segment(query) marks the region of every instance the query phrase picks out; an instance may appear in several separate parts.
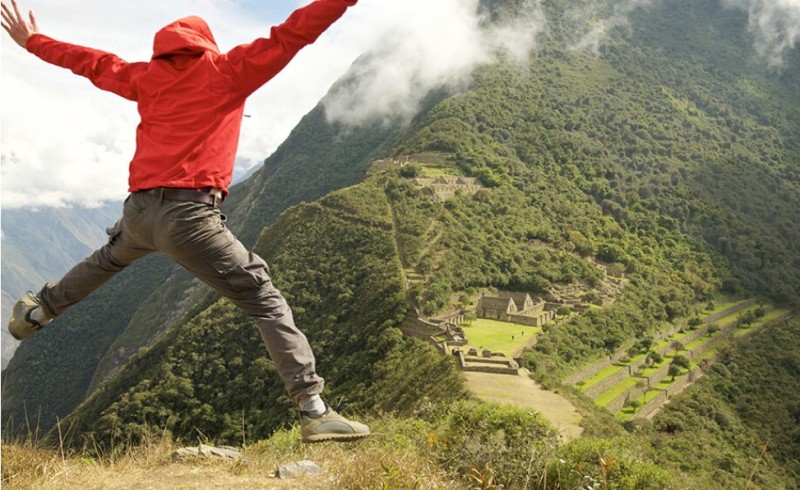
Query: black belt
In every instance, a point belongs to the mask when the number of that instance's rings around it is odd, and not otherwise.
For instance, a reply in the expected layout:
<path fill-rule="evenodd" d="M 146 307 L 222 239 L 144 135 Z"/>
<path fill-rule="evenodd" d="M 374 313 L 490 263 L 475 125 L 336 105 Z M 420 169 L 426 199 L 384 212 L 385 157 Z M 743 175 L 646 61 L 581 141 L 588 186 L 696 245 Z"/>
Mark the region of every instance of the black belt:
<path fill-rule="evenodd" d="M 222 203 L 224 199 L 224 193 L 219 189 L 214 188 L 200 189 L 168 188 L 163 187 L 156 188 L 138 191 L 139 192 L 153 195 L 165 200 L 186 201 L 202 203 L 211 205 L 218 208 Z"/>

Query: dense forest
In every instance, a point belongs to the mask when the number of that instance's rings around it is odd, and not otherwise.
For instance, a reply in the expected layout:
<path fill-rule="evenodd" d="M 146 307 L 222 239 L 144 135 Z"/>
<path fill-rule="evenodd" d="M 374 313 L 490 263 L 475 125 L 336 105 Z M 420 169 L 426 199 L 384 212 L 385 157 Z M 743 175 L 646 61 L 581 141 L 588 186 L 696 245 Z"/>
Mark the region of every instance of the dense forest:
<path fill-rule="evenodd" d="M 417 316 L 430 317 L 464 305 L 475 292 L 492 288 L 544 295 L 555 287 L 578 285 L 591 289 L 604 281 L 603 267 L 624 276 L 626 287 L 610 302 L 544 330 L 536 346 L 523 354 L 525 365 L 542 384 L 558 390 L 564 377 L 590 362 L 632 346 L 675 323 L 685 321 L 724 295 L 743 295 L 797 308 L 800 285 L 800 57 L 794 49 L 782 70 L 771 69 L 753 50 L 745 11 L 723 7 L 717 0 L 659 2 L 631 12 L 629 22 L 593 53 L 573 49 L 580 32 L 571 13 L 578 3 L 602 17 L 615 11 L 604 2 L 543 1 L 550 29 L 526 65 L 504 60 L 477 68 L 467 86 L 434 91 L 410 124 L 376 124 L 355 130 L 326 119 L 323 105 L 311 112 L 257 174 L 234 190 L 226 208 L 232 228 L 264 258 L 312 344 L 332 402 L 346 401 L 348 413 L 419 418 L 442 442 L 425 450 L 461 476 L 488 468 L 510 489 L 549 480 L 554 488 L 669 488 L 736 488 L 754 484 L 762 488 L 796 488 L 800 379 L 798 320 L 779 323 L 725 349 L 706 375 L 652 420 L 622 425 L 575 393 L 569 394 L 586 414 L 586 437 L 562 445 L 542 422 L 519 410 L 465 406 L 466 392 L 454 362 L 423 341 L 402 336 L 400 326 Z M 155 257 L 132 268 L 22 348 L 7 372 L 11 381 L 3 386 L 3 425 L 23 429 L 35 405 L 44 430 L 62 418 L 59 428 L 72 444 L 107 447 L 166 434 L 179 440 L 202 438 L 228 443 L 264 438 L 294 421 L 294 411 L 248 318 Z M 414 179 L 430 173 L 479 178 L 482 189 L 435 200 Z M 512 20 L 528 2 L 482 1 L 491 24 Z M 521 456 L 510 449 L 522 444 L 537 448 L 537 475 L 518 473 Z M 405 167 L 376 168 L 377 159 L 406 161 Z M 113 312 L 104 308 L 124 290 L 126 302 Z M 147 304 L 175 305 L 170 316 Z M 109 360 L 121 349 L 129 353 L 114 364 Z"/>

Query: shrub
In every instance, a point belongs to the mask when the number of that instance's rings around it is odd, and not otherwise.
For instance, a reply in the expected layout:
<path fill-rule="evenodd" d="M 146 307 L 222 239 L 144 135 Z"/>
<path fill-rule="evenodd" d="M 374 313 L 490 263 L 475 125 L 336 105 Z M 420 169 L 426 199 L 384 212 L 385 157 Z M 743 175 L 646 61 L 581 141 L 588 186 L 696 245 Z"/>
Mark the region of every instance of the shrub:
<path fill-rule="evenodd" d="M 482 475 L 491 474 L 495 481 L 509 488 L 524 488 L 524 482 L 537 480 L 533 475 L 540 474 L 552 455 L 556 444 L 556 435 L 545 420 L 537 413 L 511 406 L 490 404 L 477 404 L 473 402 L 459 402 L 452 406 L 450 416 L 443 433 L 438 439 L 440 443 L 440 456 L 444 463 L 464 478 L 476 471 Z"/>
<path fill-rule="evenodd" d="M 621 439 L 610 440 L 590 439 L 577 439 L 564 446 L 561 450 L 560 458 L 551 461 L 547 468 L 547 482 L 559 482 L 551 488 L 604 488 L 642 490 L 667 488 L 672 475 L 650 462 L 643 461 L 635 448 L 630 448 L 628 441 Z"/>
<path fill-rule="evenodd" d="M 400 175 L 405 178 L 414 178 L 418 177 L 422 175 L 422 167 L 417 164 L 409 164 L 404 166 L 400 170 Z"/>

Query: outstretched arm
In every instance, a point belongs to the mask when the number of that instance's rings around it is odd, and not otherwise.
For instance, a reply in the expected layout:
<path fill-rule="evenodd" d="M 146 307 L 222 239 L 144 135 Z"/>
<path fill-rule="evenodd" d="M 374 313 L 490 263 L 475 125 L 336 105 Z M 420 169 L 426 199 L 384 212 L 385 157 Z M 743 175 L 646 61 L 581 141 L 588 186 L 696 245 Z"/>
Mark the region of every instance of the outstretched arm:
<path fill-rule="evenodd" d="M 343 15 L 347 8 L 356 4 L 358 0 L 315 0 L 309 4 L 293 12 L 284 23 L 271 29 L 270 38 L 260 38 L 250 44 L 238 46 L 227 53 L 226 57 L 235 76 L 247 96 L 280 72 L 303 47 L 314 42 L 326 29 Z"/>
<path fill-rule="evenodd" d="M 55 40 L 39 33 L 33 13 L 29 12 L 29 22 L 23 17 L 15 0 L 11 0 L 12 8 L 8 7 L 6 3 L 2 3 L 2 27 L 6 30 L 16 43 L 46 62 L 69 69 L 74 73 L 87 78 L 97 87 L 135 101 L 139 97 L 133 81 L 137 73 L 145 67 L 146 63 L 128 63 L 112 54 L 86 47 L 70 44 Z"/>
<path fill-rule="evenodd" d="M 15 0 L 12 0 L 13 11 L 8 7 L 6 3 L 2 3 L 2 26 L 17 44 L 25 48 L 29 37 L 39 32 L 33 12 L 29 11 L 29 21 L 26 21 L 22 15 Z"/>

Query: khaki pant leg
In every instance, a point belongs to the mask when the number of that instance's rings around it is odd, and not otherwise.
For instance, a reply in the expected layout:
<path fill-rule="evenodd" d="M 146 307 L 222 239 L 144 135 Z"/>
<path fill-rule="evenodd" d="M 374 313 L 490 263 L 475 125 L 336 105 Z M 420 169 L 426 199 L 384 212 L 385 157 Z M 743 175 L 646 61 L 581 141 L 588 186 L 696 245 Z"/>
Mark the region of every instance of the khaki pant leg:
<path fill-rule="evenodd" d="M 129 214 L 128 201 L 126 201 L 124 216 L 113 226 L 107 229 L 109 241 L 66 273 L 59 281 L 46 284 L 41 290 L 39 295 L 42 300 L 45 311 L 50 316 L 56 316 L 61 314 L 69 307 L 82 300 L 116 274 L 138 259 L 154 251 L 152 247 L 139 243 L 130 233 L 127 221 Z"/>
<path fill-rule="evenodd" d="M 242 309 L 253 319 L 259 328 L 266 347 L 291 397 L 297 401 L 308 395 L 321 393 L 325 381 L 316 374 L 314 355 L 306 337 L 295 325 L 290 307 L 271 280 L 266 262 L 256 254 L 247 250 L 226 227 L 220 211 L 207 205 L 194 203 L 179 203 L 164 201 L 161 205 L 165 210 L 154 237 L 157 248 L 171 257 L 201 280 Z"/>

